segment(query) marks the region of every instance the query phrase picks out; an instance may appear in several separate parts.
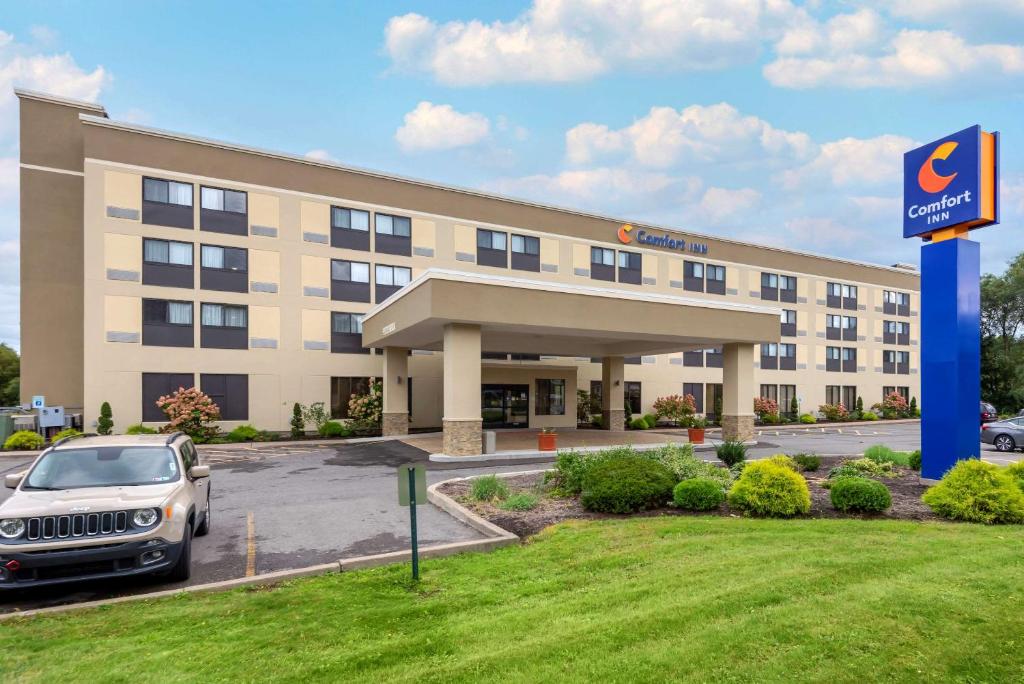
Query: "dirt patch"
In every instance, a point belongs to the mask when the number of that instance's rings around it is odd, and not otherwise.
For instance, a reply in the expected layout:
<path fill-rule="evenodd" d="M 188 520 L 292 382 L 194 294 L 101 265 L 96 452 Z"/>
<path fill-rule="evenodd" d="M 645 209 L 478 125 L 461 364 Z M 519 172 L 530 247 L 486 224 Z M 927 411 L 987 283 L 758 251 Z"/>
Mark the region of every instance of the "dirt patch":
<path fill-rule="evenodd" d="M 538 506 L 528 511 L 507 511 L 492 503 L 472 500 L 469 496 L 471 481 L 463 480 L 446 484 L 439 490 L 491 522 L 522 537 L 530 536 L 553 524 L 569 520 L 614 518 L 623 516 L 594 513 L 584 510 L 576 497 L 558 497 L 551 494 L 550 486 L 544 483 L 544 472 L 503 478 L 512 493 L 531 492 L 541 496 Z M 907 469 L 898 468 L 900 476 L 880 479 L 890 490 L 892 497 L 892 507 L 883 514 L 856 514 L 839 512 L 832 507 L 829 490 L 821 486 L 831 468 L 841 460 L 825 458 L 819 471 L 802 473 L 807 480 L 811 496 L 811 509 L 808 518 L 839 518 L 925 520 L 941 520 L 920 499 L 927 487 L 919 482 L 918 473 Z M 667 507 L 639 514 L 645 516 L 672 515 L 699 515 Z M 700 515 L 742 516 L 742 513 L 724 504 L 718 510 Z"/>

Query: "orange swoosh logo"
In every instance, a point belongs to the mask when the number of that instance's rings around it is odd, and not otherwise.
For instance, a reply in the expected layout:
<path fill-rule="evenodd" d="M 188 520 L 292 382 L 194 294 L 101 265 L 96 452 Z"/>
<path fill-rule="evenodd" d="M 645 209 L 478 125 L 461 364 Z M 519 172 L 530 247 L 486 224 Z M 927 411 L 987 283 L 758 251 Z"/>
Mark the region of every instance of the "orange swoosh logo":
<path fill-rule="evenodd" d="M 633 229 L 632 224 L 625 224 L 619 228 L 617 234 L 618 238 L 622 243 L 627 244 L 631 243 L 632 239 L 629 234 Z"/>
<path fill-rule="evenodd" d="M 953 181 L 957 174 L 955 173 L 945 176 L 940 175 L 935 172 L 933 166 L 933 160 L 937 159 L 946 160 L 958 145 L 958 142 L 948 141 L 938 146 L 920 167 L 918 177 L 919 186 L 927 193 L 937 193 L 942 191 Z"/>

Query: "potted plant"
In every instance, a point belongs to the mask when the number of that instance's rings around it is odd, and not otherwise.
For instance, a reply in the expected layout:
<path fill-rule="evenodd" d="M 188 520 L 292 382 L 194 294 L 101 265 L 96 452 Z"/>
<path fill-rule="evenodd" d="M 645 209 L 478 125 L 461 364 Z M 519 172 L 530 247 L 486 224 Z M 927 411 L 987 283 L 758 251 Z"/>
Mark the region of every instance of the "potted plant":
<path fill-rule="evenodd" d="M 703 444 L 705 436 L 705 429 L 709 423 L 704 416 L 693 416 L 688 418 L 687 425 L 688 439 L 691 444 Z"/>
<path fill-rule="evenodd" d="M 538 435 L 538 450 L 543 451 L 556 451 L 556 434 L 553 428 L 542 428 Z"/>

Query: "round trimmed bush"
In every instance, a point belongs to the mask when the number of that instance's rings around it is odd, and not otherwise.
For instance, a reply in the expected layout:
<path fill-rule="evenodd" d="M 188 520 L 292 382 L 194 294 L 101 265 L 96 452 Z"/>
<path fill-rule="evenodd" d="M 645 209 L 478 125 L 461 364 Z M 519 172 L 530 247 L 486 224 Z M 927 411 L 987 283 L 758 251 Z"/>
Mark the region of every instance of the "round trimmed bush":
<path fill-rule="evenodd" d="M 629 426 L 631 429 L 642 430 L 648 429 L 648 425 L 644 418 L 640 417 L 639 418 L 635 418 L 629 421 Z"/>
<path fill-rule="evenodd" d="M 847 512 L 865 512 L 869 513 L 886 511 L 891 505 L 891 495 L 887 486 L 878 481 L 862 477 L 840 477 L 831 483 L 830 496 L 833 507 L 840 511 Z"/>
<path fill-rule="evenodd" d="M 347 426 L 337 421 L 326 421 L 318 430 L 319 436 L 327 438 L 345 438 L 352 435 L 352 430 Z"/>
<path fill-rule="evenodd" d="M 142 423 L 129 425 L 125 432 L 126 435 L 157 434 L 157 430 L 143 425 Z"/>
<path fill-rule="evenodd" d="M 15 432 L 8 437 L 3 446 L 4 450 L 37 450 L 42 449 L 45 443 L 45 439 L 36 432 L 25 430 Z"/>
<path fill-rule="evenodd" d="M 591 511 L 610 513 L 629 513 L 664 506 L 671 498 L 675 481 L 669 470 L 659 462 L 644 457 L 625 457 L 596 464 L 584 477 L 580 500 L 584 508 Z"/>
<path fill-rule="evenodd" d="M 228 442 L 250 442 L 255 440 L 259 435 L 259 431 L 251 425 L 245 424 L 236 427 L 228 433 L 227 438 Z"/>
<path fill-rule="evenodd" d="M 816 417 L 812 414 L 808 413 L 804 413 L 799 416 L 799 422 L 803 424 L 815 424 L 817 421 Z"/>
<path fill-rule="evenodd" d="M 695 478 L 684 480 L 677 484 L 673 490 L 673 500 L 677 507 L 683 510 L 696 511 L 706 511 L 718 508 L 725 499 L 725 494 L 720 482 L 707 478 Z"/>
<path fill-rule="evenodd" d="M 788 517 L 800 514 L 806 514 L 810 509 L 810 494 L 806 480 L 792 468 L 774 459 L 750 462 L 743 470 L 729 492 L 728 499 L 730 505 L 749 514 L 773 517 Z"/>
<path fill-rule="evenodd" d="M 921 471 L 921 461 L 922 457 L 920 448 L 910 453 L 908 460 L 908 464 L 910 468 L 916 471 Z"/>
<path fill-rule="evenodd" d="M 657 416 L 653 414 L 646 414 L 643 416 L 643 420 L 646 424 L 648 428 L 655 428 L 657 423 Z"/>
<path fill-rule="evenodd" d="M 937 515 L 955 520 L 991 524 L 1024 522 L 1024 495 L 1013 476 L 998 466 L 975 459 L 967 459 L 960 461 L 946 473 L 939 483 L 925 492 L 922 499 Z"/>

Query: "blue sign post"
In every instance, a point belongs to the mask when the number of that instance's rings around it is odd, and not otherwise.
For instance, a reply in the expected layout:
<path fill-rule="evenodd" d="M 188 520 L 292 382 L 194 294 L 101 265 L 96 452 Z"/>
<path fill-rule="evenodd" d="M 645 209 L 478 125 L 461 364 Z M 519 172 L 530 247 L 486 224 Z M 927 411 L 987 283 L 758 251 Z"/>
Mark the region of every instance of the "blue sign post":
<path fill-rule="evenodd" d="M 904 238 L 920 237 L 927 241 L 921 248 L 921 381 L 922 403 L 921 441 L 922 445 L 922 480 L 939 480 L 959 460 L 980 457 L 979 415 L 980 389 L 980 245 L 967 239 L 969 230 L 998 222 L 997 164 L 998 133 L 985 133 L 977 125 L 904 154 Z"/>

